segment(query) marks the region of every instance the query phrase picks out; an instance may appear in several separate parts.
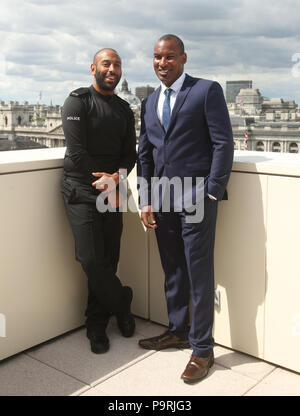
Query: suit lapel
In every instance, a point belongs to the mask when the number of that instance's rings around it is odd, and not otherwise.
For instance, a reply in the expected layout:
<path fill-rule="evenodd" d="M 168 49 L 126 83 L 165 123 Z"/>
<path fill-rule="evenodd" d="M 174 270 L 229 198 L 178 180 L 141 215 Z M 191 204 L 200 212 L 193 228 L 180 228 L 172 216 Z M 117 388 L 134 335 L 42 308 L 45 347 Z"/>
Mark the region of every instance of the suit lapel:
<path fill-rule="evenodd" d="M 178 113 L 186 98 L 193 84 L 193 78 L 188 75 L 186 75 L 184 82 L 177 96 L 172 112 L 170 122 L 168 129 L 168 132 L 173 125 L 176 119 L 177 113 Z"/>
<path fill-rule="evenodd" d="M 167 133 L 165 131 L 158 117 L 157 112 L 157 105 L 161 90 L 160 86 L 151 96 L 151 102 L 149 102 L 149 107 L 151 110 L 153 119 L 158 127 L 164 135 L 168 133 L 172 127 L 176 119 L 177 114 L 184 102 L 191 88 L 194 83 L 194 79 L 186 74 L 184 82 L 177 96 L 174 107 L 172 111 L 170 122 Z"/>
<path fill-rule="evenodd" d="M 158 124 L 158 128 L 162 130 L 163 134 L 165 134 L 164 128 L 163 127 L 158 117 L 157 112 L 157 107 L 160 94 L 161 90 L 161 87 L 159 87 L 153 94 L 151 98 L 152 100 L 152 101 L 149 106 L 150 110 L 151 108 L 153 118 L 156 124 L 157 126 Z"/>

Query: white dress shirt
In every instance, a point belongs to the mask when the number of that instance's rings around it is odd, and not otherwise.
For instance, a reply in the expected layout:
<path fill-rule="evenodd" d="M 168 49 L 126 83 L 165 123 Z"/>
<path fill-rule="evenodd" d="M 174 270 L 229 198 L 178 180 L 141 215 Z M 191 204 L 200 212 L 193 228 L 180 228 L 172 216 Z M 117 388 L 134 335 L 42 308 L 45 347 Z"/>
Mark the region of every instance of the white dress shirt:
<path fill-rule="evenodd" d="M 157 110 L 157 114 L 160 121 L 162 123 L 163 104 L 166 97 L 164 93 L 166 89 L 170 88 L 173 90 L 172 91 L 170 95 L 170 103 L 171 115 L 178 94 L 183 84 L 185 77 L 185 73 L 184 73 L 169 87 L 165 86 L 162 82 L 161 85 L 161 90 L 160 95 L 158 101 Z"/>
<path fill-rule="evenodd" d="M 171 94 L 170 95 L 170 104 L 171 114 L 178 94 L 182 86 L 185 79 L 186 74 L 182 72 L 182 75 L 169 87 L 165 86 L 162 82 L 161 85 L 161 90 L 157 106 L 157 114 L 160 121 L 162 123 L 163 104 L 166 97 L 164 93 L 167 88 L 171 88 L 172 90 Z M 208 195 L 210 199 L 216 200 L 216 198 L 210 194 L 206 194 Z"/>

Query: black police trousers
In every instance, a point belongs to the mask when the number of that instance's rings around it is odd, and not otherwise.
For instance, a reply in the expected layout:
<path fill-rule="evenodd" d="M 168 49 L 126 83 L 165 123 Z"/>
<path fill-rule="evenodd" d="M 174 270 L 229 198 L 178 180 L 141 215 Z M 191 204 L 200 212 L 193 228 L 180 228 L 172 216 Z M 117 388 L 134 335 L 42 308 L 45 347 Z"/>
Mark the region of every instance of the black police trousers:
<path fill-rule="evenodd" d="M 64 178 L 62 182 L 62 190 L 67 216 L 70 223 L 75 241 L 75 258 L 80 262 L 88 280 L 88 301 L 86 311 L 86 326 L 88 331 L 100 331 L 105 330 L 110 316 L 112 314 L 122 313 L 123 303 L 123 286 L 116 274 L 119 259 L 120 249 L 120 242 L 123 225 L 121 212 L 110 212 L 100 213 L 96 208 L 96 195 L 89 185 L 84 185 L 72 179 Z"/>

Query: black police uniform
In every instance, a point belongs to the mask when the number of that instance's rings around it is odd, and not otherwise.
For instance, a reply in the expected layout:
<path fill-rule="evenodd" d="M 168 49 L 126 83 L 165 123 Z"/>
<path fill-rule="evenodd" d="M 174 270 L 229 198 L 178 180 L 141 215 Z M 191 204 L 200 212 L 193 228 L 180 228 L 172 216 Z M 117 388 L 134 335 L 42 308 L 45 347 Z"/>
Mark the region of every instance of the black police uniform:
<path fill-rule="evenodd" d="M 88 303 L 86 311 L 86 324 L 88 331 L 105 330 L 110 314 L 122 314 L 123 302 L 123 286 L 116 274 L 119 259 L 120 243 L 122 231 L 122 212 L 110 212 L 100 213 L 96 208 L 96 199 L 100 192 L 90 185 L 98 178 L 92 176 L 92 172 L 102 172 L 113 173 L 122 168 L 127 169 L 128 174 L 133 169 L 136 159 L 136 141 L 134 117 L 133 113 L 126 102 L 116 95 L 101 95 L 92 85 L 88 88 L 80 88 L 72 92 L 65 102 L 62 111 L 62 122 L 67 148 L 64 161 L 64 175 L 61 188 L 69 220 L 75 240 L 75 257 L 81 264 L 88 278 Z"/>

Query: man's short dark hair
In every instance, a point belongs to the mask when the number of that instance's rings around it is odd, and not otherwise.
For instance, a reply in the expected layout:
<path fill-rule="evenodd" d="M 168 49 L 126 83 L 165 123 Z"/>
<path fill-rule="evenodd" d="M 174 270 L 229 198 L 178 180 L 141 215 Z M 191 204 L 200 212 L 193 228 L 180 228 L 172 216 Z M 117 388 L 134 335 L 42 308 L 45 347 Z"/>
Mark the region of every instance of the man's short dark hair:
<path fill-rule="evenodd" d="M 93 64 L 96 64 L 98 55 L 99 54 L 103 51 L 106 50 L 110 50 L 114 52 L 119 56 L 116 50 L 112 48 L 103 48 L 99 50 L 95 53 L 93 60 Z"/>
<path fill-rule="evenodd" d="M 185 51 L 184 44 L 182 40 L 177 36 L 172 34 L 166 34 L 159 38 L 158 42 L 163 41 L 170 40 L 174 39 L 177 43 L 178 46 L 180 50 L 180 52 L 182 55 Z"/>

